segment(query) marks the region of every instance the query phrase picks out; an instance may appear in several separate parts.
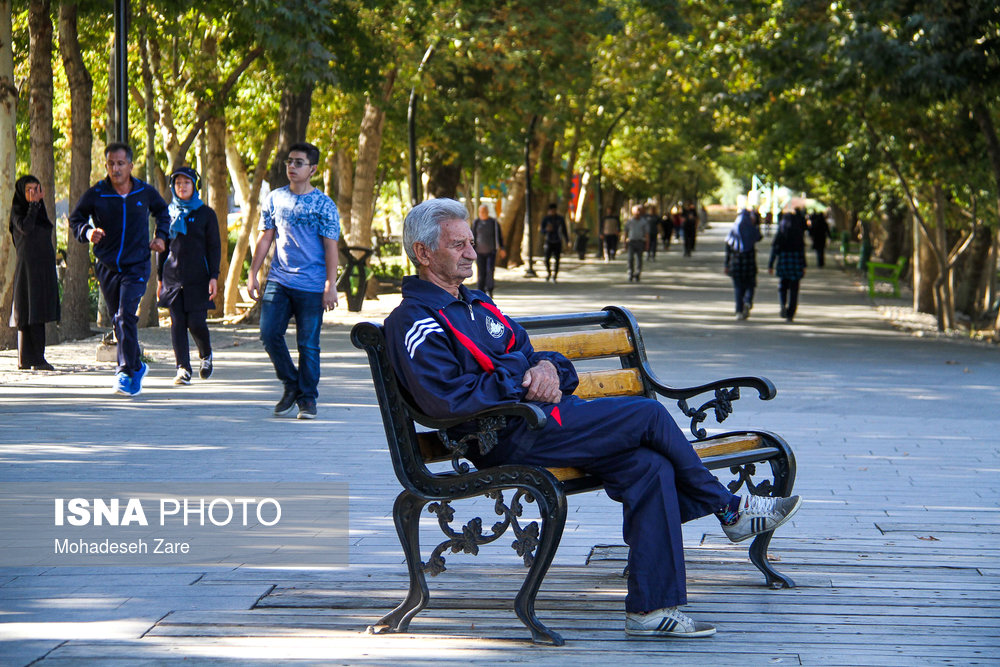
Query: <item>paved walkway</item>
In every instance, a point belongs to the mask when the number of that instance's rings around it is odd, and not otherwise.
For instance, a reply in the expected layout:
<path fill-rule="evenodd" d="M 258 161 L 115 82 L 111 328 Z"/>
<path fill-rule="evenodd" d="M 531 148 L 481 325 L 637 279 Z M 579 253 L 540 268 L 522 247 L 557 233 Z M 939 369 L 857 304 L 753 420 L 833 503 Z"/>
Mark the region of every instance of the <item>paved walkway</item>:
<path fill-rule="evenodd" d="M 721 274 L 723 224 L 715 224 L 689 260 L 675 246 L 646 267 L 640 285 L 626 282 L 623 262 L 565 259 L 558 284 L 501 273 L 496 299 L 509 315 L 591 310 L 613 302 L 633 309 L 642 327 L 652 365 L 669 384 L 686 385 L 735 374 L 766 375 L 778 386 L 778 398 L 768 403 L 745 397 L 725 426 L 765 428 L 782 434 L 796 451 L 803 509 L 772 543 L 772 552 L 800 587 L 780 592 L 763 589 L 742 548 L 730 547 L 711 518 L 685 525 L 692 615 L 719 624 L 718 637 L 698 642 L 626 641 L 622 632 L 621 548 L 604 549 L 590 565 L 583 565 L 595 544 L 621 544 L 620 510 L 601 493 L 573 497 L 566 534 L 539 603 L 544 619 L 569 640 L 564 649 L 543 649 L 524 642 L 527 633 L 493 593 L 517 586 L 516 558 L 503 546 L 490 547 L 502 564 L 485 568 L 470 556 L 448 556 L 449 571 L 431 583 L 443 605 L 421 613 L 406 636 L 372 637 L 361 634 L 365 626 L 396 604 L 406 583 L 389 509 L 396 490 L 365 358 L 349 344 L 349 328 L 360 319 L 381 319 L 399 296 L 367 302 L 362 314 L 331 313 L 322 334 L 323 366 L 318 420 L 310 423 L 270 417 L 279 389 L 253 328 L 215 328 L 216 373 L 211 380 L 176 388 L 167 330 L 144 330 L 140 336 L 153 363 L 141 397 L 129 400 L 110 396 L 111 368 L 93 361 L 96 339 L 51 347 L 56 373 L 18 373 L 13 351 L 0 352 L 0 482 L 113 482 L 193 481 L 348 482 L 350 491 L 350 567 L 322 572 L 233 568 L 0 568 L 0 664 L 155 664 L 177 660 L 239 664 L 296 659 L 319 664 L 438 664 L 451 661 L 577 663 L 584 659 L 647 664 L 675 659 L 697 664 L 994 664 L 1000 656 L 1000 421 L 1000 355 L 995 347 L 901 333 L 880 315 L 854 277 L 834 266 L 809 270 L 795 324 L 778 319 L 774 279 L 762 274 L 755 308 L 748 322 L 733 321 L 729 280 Z M 486 591 L 486 605 L 456 599 L 456 580 Z"/>

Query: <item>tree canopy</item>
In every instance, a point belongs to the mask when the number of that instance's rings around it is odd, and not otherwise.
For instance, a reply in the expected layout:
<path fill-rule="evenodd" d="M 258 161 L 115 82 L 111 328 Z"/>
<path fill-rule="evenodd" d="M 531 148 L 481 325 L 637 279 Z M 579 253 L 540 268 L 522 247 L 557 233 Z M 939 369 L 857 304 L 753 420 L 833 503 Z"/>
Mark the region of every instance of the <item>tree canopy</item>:
<path fill-rule="evenodd" d="M 369 246 L 374 234 L 393 235 L 410 189 L 407 112 L 415 111 L 416 161 L 422 196 L 459 196 L 472 204 L 486 193 L 506 192 L 504 230 L 521 239 L 526 145 L 536 195 L 568 206 L 574 175 L 581 184 L 581 202 L 568 213 L 575 224 L 596 227 L 595 192 L 604 192 L 605 203 L 656 199 L 668 206 L 685 199 L 711 201 L 724 171 L 749 190 L 752 175 L 809 194 L 831 206 L 841 232 L 861 233 L 877 252 L 924 254 L 925 308 L 938 312 L 942 325 L 953 326 L 955 276 L 978 285 L 958 307 L 974 316 L 988 312 L 995 294 L 1000 176 L 1000 149 L 996 129 L 1000 100 L 1000 6 L 989 0 L 858 0 L 818 3 L 811 0 L 599 0 L 595 3 L 463 0 L 360 0 L 207 2 L 153 0 L 134 4 L 129 45 L 130 109 L 128 123 L 138 162 L 153 160 L 161 173 L 182 163 L 229 165 L 211 177 L 216 196 L 248 189 L 249 173 L 264 174 L 273 158 L 270 180 L 280 180 L 280 153 L 295 136 L 315 142 L 325 154 L 317 182 L 339 203 L 349 243 Z M 43 3 L 33 0 L 12 7 L 14 81 L 19 90 L 16 155 L 18 173 L 33 170 L 27 84 L 31 73 L 29 16 L 57 18 L 60 4 L 78 10 L 80 55 L 93 80 L 92 154 L 99 156 L 106 135 L 112 20 L 105 2 Z M 52 55 L 54 192 L 67 199 L 71 137 L 70 81 L 54 50 Z M 883 241 L 910 218 L 918 233 L 897 248 Z M 277 135 L 277 155 L 260 149 Z M 92 180 L 103 176 L 99 158 L 93 161 Z M 532 204 L 534 225 L 543 208 Z"/>

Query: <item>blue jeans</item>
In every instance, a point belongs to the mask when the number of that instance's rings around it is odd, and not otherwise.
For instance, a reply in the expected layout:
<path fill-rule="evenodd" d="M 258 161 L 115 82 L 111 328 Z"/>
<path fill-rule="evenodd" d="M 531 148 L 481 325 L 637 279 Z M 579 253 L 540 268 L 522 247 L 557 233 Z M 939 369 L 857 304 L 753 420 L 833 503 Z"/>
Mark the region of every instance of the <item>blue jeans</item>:
<path fill-rule="evenodd" d="M 298 389 L 298 398 L 315 401 L 318 396 L 318 383 L 320 375 L 320 347 L 319 342 L 324 310 L 322 292 L 308 292 L 289 288 L 273 281 L 268 281 L 263 294 L 260 327 L 260 337 L 276 371 L 277 376 L 287 389 Z M 293 362 L 285 340 L 286 327 L 293 315 L 296 322 L 296 340 L 299 357 L 298 368 Z"/>

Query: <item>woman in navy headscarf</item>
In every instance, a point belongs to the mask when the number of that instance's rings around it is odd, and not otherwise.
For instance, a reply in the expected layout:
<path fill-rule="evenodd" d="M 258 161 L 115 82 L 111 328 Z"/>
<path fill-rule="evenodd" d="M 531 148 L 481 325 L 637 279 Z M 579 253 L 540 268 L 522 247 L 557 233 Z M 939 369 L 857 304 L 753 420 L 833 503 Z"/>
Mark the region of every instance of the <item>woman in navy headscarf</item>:
<path fill-rule="evenodd" d="M 805 274 L 806 264 L 805 245 L 804 238 L 805 228 L 795 215 L 784 212 L 780 218 L 778 230 L 773 241 L 768 267 L 769 274 L 775 272 L 774 267 L 777 263 L 777 275 L 779 279 L 779 300 L 781 317 L 792 323 L 796 311 L 800 281 Z"/>
<path fill-rule="evenodd" d="M 214 307 L 221 256 L 221 245 L 216 213 L 202 202 L 198 194 L 200 178 L 196 171 L 189 167 L 180 167 L 171 174 L 170 181 L 173 198 L 169 206 L 171 220 L 169 233 L 170 239 L 167 251 L 158 255 L 158 297 L 160 306 L 169 308 L 171 319 L 171 336 L 177 369 L 174 385 L 190 384 L 192 374 L 188 338 L 189 330 L 197 346 L 201 362 L 199 374 L 202 379 L 209 378 L 213 370 L 212 350 L 207 322 L 207 310 Z"/>
<path fill-rule="evenodd" d="M 60 320 L 60 310 L 55 252 L 52 245 L 53 226 L 47 215 L 43 199 L 43 191 L 39 180 L 31 175 L 24 175 L 16 181 L 9 226 L 16 251 L 13 288 L 13 303 L 9 326 L 17 328 L 18 368 L 24 370 L 55 370 L 45 358 L 45 323 Z"/>
<path fill-rule="evenodd" d="M 743 321 L 748 317 L 753 304 L 754 290 L 756 286 L 757 267 L 755 252 L 755 245 L 762 237 L 756 222 L 756 217 L 744 206 L 740 211 L 727 236 L 725 250 L 725 273 L 732 278 L 734 289 L 736 318 Z"/>

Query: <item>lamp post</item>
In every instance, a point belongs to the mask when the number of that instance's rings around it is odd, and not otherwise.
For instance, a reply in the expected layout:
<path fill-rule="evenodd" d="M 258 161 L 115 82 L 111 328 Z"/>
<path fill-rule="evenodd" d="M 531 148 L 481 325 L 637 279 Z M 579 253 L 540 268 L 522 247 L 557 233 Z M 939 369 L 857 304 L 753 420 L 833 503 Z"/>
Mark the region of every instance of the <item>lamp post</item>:
<path fill-rule="evenodd" d="M 418 68 L 415 82 L 411 89 L 408 106 L 407 114 L 410 190 L 410 206 L 414 207 L 422 201 L 421 185 L 416 163 L 416 123 L 417 101 L 417 86 L 425 66 L 433 55 L 434 50 L 439 42 L 440 38 L 428 46 Z"/>
<path fill-rule="evenodd" d="M 129 9 L 128 0 L 115 0 L 114 18 L 115 22 L 115 54 L 114 58 L 115 66 L 115 95 L 116 127 L 116 142 L 128 143 L 128 79 L 127 75 L 128 57 L 127 59 Z"/>

